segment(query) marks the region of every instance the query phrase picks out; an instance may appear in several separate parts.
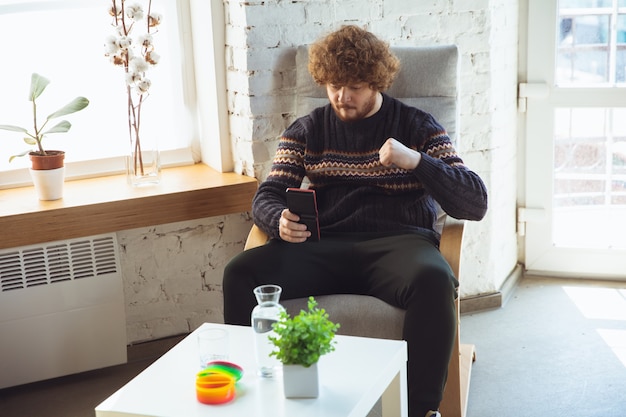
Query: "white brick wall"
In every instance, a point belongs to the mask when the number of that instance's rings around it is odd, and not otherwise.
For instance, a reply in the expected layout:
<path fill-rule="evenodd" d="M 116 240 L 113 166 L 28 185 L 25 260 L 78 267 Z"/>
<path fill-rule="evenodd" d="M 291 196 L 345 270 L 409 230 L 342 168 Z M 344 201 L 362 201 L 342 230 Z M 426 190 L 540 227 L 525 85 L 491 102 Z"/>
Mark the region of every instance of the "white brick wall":
<path fill-rule="evenodd" d="M 295 46 L 311 42 L 344 22 L 363 25 L 395 45 L 457 43 L 461 54 L 461 107 L 459 150 L 466 163 L 482 176 L 490 191 L 490 210 L 485 220 L 468 225 L 464 247 L 461 296 L 496 292 L 515 266 L 517 257 L 515 229 L 516 142 L 517 1 L 499 0 L 286 0 L 242 1 L 226 0 L 226 49 L 228 101 L 232 144 L 236 170 L 262 179 L 266 176 L 279 136 L 295 116 L 292 93 L 295 84 L 292 63 Z M 123 250 L 122 259 L 125 287 L 129 344 L 187 332 L 205 321 L 221 322 L 222 318 L 221 280 L 225 263 L 241 250 L 251 223 L 247 214 L 218 217 L 120 232 L 117 237 Z"/>
<path fill-rule="evenodd" d="M 466 296 L 497 291 L 517 263 L 515 227 L 516 141 L 516 94 L 518 5 L 516 1 L 498 0 L 425 0 L 414 2 L 402 0 L 344 0 L 260 1 L 244 2 L 226 0 L 225 5 L 228 17 L 227 55 L 232 56 L 247 56 L 229 68 L 228 87 L 232 114 L 231 123 L 237 166 L 252 168 L 259 179 L 266 177 L 278 136 L 295 115 L 289 95 L 294 86 L 293 71 L 283 63 L 288 62 L 295 46 L 311 42 L 345 22 L 364 26 L 394 45 L 456 43 L 461 54 L 461 95 L 459 151 L 468 165 L 482 176 L 490 191 L 490 209 L 487 218 L 479 223 L 469 225 L 466 236 L 461 283 L 461 295 Z"/>
<path fill-rule="evenodd" d="M 204 322 L 223 322 L 222 282 L 223 270 L 227 262 L 242 250 L 245 237 L 251 226 L 250 217 L 246 214 L 229 215 L 117 232 L 124 283 L 128 342 L 133 343 L 186 333 L 192 331 Z"/>

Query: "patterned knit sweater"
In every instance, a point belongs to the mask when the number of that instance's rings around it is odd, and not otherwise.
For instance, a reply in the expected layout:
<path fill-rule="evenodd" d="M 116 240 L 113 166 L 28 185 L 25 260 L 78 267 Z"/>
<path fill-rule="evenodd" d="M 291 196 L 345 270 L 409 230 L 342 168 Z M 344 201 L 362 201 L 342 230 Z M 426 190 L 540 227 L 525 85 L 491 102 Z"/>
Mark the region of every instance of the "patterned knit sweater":
<path fill-rule="evenodd" d="M 281 212 L 286 206 L 285 190 L 289 187 L 299 187 L 306 176 L 311 188 L 316 190 L 321 234 L 323 238 L 325 232 L 344 232 L 403 233 L 426 229 L 433 230 L 437 215 L 436 201 L 449 216 L 461 219 L 480 220 L 487 211 L 487 191 L 479 176 L 464 166 L 445 131 L 430 114 L 404 104 L 384 93 L 381 110 L 369 117 L 355 122 L 343 122 L 336 115 L 330 104 L 316 109 L 309 114 L 296 120 L 282 135 L 269 175 L 259 187 L 253 201 L 253 216 L 256 224 L 273 238 L 279 238 L 278 225 Z M 418 167 L 412 171 L 393 167 L 384 167 L 379 161 L 379 149 L 390 136 L 422 154 Z"/>

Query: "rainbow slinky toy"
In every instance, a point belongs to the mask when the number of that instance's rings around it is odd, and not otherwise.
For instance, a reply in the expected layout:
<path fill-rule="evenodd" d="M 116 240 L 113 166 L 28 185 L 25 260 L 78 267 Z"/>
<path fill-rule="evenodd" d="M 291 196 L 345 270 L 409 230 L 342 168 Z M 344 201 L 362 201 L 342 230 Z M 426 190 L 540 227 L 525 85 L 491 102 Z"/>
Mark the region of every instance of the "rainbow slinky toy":
<path fill-rule="evenodd" d="M 243 376 L 243 369 L 239 366 L 233 363 L 222 361 L 208 362 L 206 367 L 196 375 L 196 392 L 198 401 L 207 404 L 222 404 L 231 401 L 235 395 L 235 383 Z"/>

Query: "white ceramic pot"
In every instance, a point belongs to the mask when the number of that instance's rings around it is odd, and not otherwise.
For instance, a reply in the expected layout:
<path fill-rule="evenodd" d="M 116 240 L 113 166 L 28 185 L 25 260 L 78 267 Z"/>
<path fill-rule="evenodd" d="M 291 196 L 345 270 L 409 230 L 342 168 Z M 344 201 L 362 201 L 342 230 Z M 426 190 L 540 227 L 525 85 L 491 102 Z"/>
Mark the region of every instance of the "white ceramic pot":
<path fill-rule="evenodd" d="M 65 167 L 48 170 L 36 170 L 30 169 L 30 172 L 39 200 L 57 200 L 63 197 L 63 191 L 65 172 Z"/>
<path fill-rule="evenodd" d="M 319 394 L 319 387 L 318 368 L 317 363 L 308 367 L 309 368 L 299 365 L 283 365 L 283 374 L 284 394 L 286 398 L 317 398 Z"/>

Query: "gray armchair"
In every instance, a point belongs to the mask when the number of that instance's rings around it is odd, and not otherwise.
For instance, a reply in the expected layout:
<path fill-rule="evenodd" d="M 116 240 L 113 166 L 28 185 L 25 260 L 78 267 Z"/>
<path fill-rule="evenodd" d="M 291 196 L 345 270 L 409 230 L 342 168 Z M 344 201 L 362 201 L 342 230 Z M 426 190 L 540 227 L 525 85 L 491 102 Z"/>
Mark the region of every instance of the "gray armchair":
<path fill-rule="evenodd" d="M 400 73 L 388 92 L 392 96 L 432 114 L 447 130 L 454 142 L 457 130 L 458 66 L 458 53 L 455 45 L 427 47 L 392 47 L 393 51 L 401 61 Z M 315 297 L 319 304 L 327 311 L 334 321 L 341 323 L 340 334 L 402 340 L 402 330 L 405 312 L 372 296 L 338 294 Z M 458 331 L 457 338 L 448 371 L 448 378 L 441 407 L 442 414 L 447 417 L 463 417 L 466 412 L 469 378 L 474 352 L 473 345 L 460 345 Z M 328 103 L 325 89 L 315 84 L 307 70 L 308 51 L 306 46 L 300 46 L 296 54 L 297 77 L 296 106 L 298 115 L 305 115 L 314 108 Z M 464 222 L 453 219 L 442 213 L 435 227 L 441 234 L 440 250 L 458 278 L 459 272 Z M 245 249 L 266 244 L 268 237 L 258 227 L 253 226 L 246 243 Z M 292 315 L 307 307 L 307 299 L 302 299 L 280 301 Z M 392 390 L 383 396 L 383 414 L 397 414 L 396 410 L 386 408 L 388 403 L 393 404 L 384 400 L 385 395 L 398 395 Z M 457 299 L 457 315 L 459 310 Z"/>

